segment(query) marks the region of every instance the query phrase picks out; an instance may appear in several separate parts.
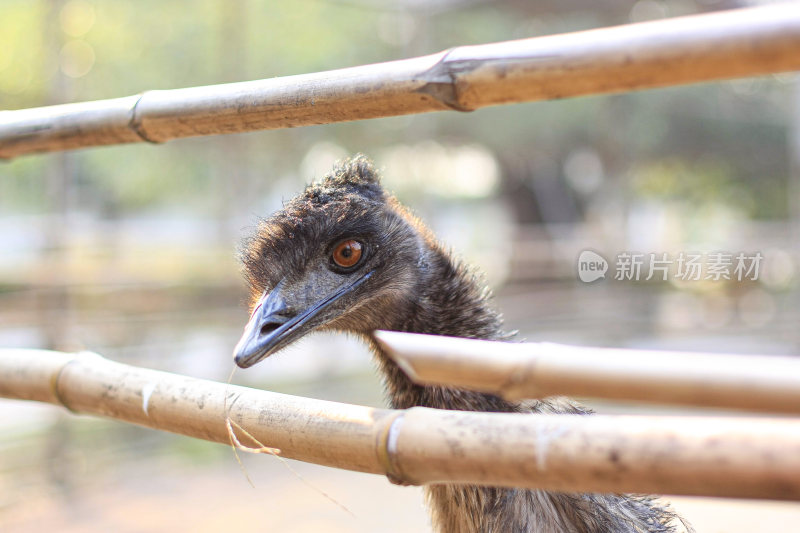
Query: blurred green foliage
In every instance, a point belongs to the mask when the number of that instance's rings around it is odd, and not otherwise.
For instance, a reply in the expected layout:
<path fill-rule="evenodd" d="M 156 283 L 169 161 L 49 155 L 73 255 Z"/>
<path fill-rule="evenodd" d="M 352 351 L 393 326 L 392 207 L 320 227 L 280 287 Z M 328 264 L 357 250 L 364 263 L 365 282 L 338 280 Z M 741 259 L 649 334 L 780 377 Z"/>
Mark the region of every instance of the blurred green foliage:
<path fill-rule="evenodd" d="M 604 163 L 606 192 L 628 198 L 683 197 L 688 203 L 733 202 L 752 218 L 785 218 L 789 168 L 786 152 L 792 77 L 784 75 L 740 81 L 484 109 L 471 114 L 443 113 L 205 139 L 184 140 L 157 147 L 140 145 L 91 149 L 68 155 L 75 169 L 73 205 L 107 213 L 126 213 L 168 205 L 218 215 L 224 201 L 246 212 L 261 212 L 274 183 L 284 181 L 285 189 L 297 188 L 314 176 L 300 176 L 299 165 L 312 146 L 331 141 L 348 152 L 376 153 L 388 146 L 432 140 L 448 145 L 480 143 L 496 155 L 503 175 L 521 160 L 546 159 L 558 170 L 572 151 L 590 146 Z M 410 4 L 414 9 L 363 1 L 299 0 L 295 2 L 271 2 L 210 0 L 163 2 L 152 0 L 101 2 L 86 0 L 4 0 L 0 5 L 0 108 L 11 109 L 130 95 L 146 90 L 184 87 L 306 73 L 433 53 L 451 47 L 626 23 L 634 16 L 631 6 L 600 9 L 590 2 L 540 5 L 514 2 L 439 2 Z M 24 157 L 0 167 L 0 209 L 9 212 L 47 212 L 54 207 L 47 176 L 58 155 Z M 708 8 L 707 3 L 683 2 L 663 5 L 664 15 L 680 15 Z M 542 179 L 533 170 L 526 180 Z"/>

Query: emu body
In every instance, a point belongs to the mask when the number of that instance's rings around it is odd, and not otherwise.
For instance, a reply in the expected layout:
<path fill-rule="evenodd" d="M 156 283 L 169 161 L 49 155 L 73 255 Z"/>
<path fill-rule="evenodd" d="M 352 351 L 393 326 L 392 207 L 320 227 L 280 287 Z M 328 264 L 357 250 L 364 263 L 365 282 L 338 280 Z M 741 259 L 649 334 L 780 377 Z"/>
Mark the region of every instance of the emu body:
<path fill-rule="evenodd" d="M 445 409 L 496 412 L 543 412 L 587 414 L 582 408 L 566 400 L 537 401 L 530 404 L 511 403 L 493 395 L 436 386 L 421 386 L 411 382 L 381 349 L 370 333 L 378 329 L 499 340 L 506 339 L 500 315 L 489 304 L 487 292 L 469 269 L 451 257 L 424 226 L 383 189 L 370 162 L 361 156 L 338 165 L 333 172 L 286 204 L 284 208 L 262 222 L 254 235 L 246 242 L 242 252 L 243 269 L 252 293 L 252 316 L 234 353 L 237 365 L 247 368 L 313 330 L 335 330 L 358 334 L 368 340 L 383 374 L 390 401 L 394 408 L 406 408 L 417 405 Z M 453 533 L 633 533 L 674 531 L 675 514 L 650 497 L 610 494 L 569 494 L 530 490 L 443 484 L 425 487 L 435 531 Z"/>

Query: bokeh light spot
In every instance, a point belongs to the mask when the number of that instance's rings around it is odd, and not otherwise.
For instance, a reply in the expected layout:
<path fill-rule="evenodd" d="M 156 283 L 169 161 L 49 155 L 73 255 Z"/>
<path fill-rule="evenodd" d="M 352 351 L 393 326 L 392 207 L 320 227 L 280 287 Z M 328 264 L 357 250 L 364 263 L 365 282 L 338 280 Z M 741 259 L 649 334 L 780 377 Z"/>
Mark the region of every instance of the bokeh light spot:
<path fill-rule="evenodd" d="M 94 26 L 96 18 L 94 8 L 92 5 L 84 0 L 71 0 L 64 5 L 59 14 L 59 22 L 64 33 L 71 37 L 75 38 L 82 37 Z"/>
<path fill-rule="evenodd" d="M 59 60 L 61 71 L 67 76 L 74 78 L 79 78 L 84 76 L 90 72 L 95 62 L 95 52 L 91 45 L 82 40 L 74 40 L 65 44 L 60 51 Z"/>

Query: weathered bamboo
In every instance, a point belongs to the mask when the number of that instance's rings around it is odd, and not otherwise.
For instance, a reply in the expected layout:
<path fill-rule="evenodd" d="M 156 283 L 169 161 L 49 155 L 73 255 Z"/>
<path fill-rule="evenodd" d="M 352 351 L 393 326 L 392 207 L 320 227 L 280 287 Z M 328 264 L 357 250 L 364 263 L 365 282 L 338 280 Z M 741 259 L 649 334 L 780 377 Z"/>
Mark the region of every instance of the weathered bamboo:
<path fill-rule="evenodd" d="M 561 345 L 548 343 L 506 343 L 458 338 L 380 331 L 376 336 L 387 352 L 414 381 L 426 384 L 448 385 L 498 394 L 513 400 L 561 395 L 711 407 L 782 413 L 800 413 L 800 357 L 756 356 L 597 348 Z"/>
<path fill-rule="evenodd" d="M 0 350 L 0 397 L 26 399 L 63 405 L 73 412 L 105 416 L 144 426 L 225 444 L 230 442 L 226 420 L 226 405 L 230 418 L 265 445 L 282 449 L 285 456 L 309 462 L 364 472 L 383 473 L 375 451 L 376 440 L 391 411 L 309 399 L 202 380 L 116 363 L 92 353 L 69 354 L 30 350 Z M 254 445 L 245 437 L 238 435 L 244 445 Z"/>
<path fill-rule="evenodd" d="M 466 46 L 423 57 L 312 74 L 187 89 L 148 91 L 138 96 L 33 109 L 0 112 L 0 158 L 10 158 L 24 154 L 130 142 L 162 142 L 183 137 L 283 128 L 446 110 L 471 111 L 485 106 L 625 91 L 794 70 L 800 69 L 800 8 L 790 3 L 678 18 L 581 32 L 475 46 Z"/>
<path fill-rule="evenodd" d="M 800 420 L 743 418 L 545 415 L 472 413 L 421 408 L 392 411 L 296 397 L 185 377 L 111 362 L 91 353 L 71 355 L 31 350 L 0 350 L 0 397 L 34 400 L 63 405 L 76 413 L 102 415 L 144 426 L 227 444 L 226 414 L 265 445 L 280 449 L 283 456 L 351 470 L 392 475 L 396 479 L 415 484 L 458 482 L 570 491 L 639 492 L 800 500 Z"/>

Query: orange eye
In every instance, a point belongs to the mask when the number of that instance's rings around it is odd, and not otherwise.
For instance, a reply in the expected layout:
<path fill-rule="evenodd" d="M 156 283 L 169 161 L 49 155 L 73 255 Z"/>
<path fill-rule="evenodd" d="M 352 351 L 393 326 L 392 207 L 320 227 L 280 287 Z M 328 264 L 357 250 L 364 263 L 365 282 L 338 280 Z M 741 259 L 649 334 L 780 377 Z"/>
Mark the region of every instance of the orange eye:
<path fill-rule="evenodd" d="M 332 253 L 332 258 L 335 264 L 340 267 L 347 268 L 352 267 L 358 263 L 362 255 L 362 243 L 352 239 L 348 239 L 337 244 Z"/>

